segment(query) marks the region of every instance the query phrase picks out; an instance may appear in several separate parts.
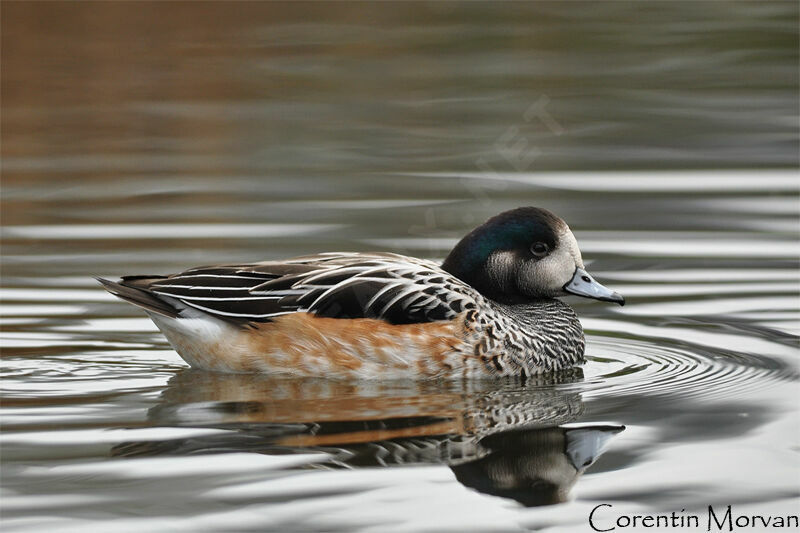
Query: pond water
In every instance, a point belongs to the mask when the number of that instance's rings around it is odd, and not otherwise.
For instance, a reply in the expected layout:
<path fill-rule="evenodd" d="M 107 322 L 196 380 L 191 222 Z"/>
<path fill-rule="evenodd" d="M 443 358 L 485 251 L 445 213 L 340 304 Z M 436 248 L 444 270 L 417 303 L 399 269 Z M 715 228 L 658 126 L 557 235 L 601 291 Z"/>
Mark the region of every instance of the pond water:
<path fill-rule="evenodd" d="M 4 531 L 520 531 L 590 531 L 589 512 L 605 503 L 595 522 L 603 529 L 625 514 L 705 514 L 708 506 L 747 515 L 797 515 L 800 493 L 798 159 L 798 7 L 796 2 L 544 3 L 522 4 L 290 4 L 4 3 L 2 25 L 2 451 L 1 525 Z M 143 313 L 105 293 L 92 277 L 173 272 L 202 264 L 278 259 L 317 251 L 384 250 L 441 259 L 460 236 L 493 214 L 521 205 L 546 206 L 571 224 L 592 274 L 628 299 L 625 308 L 571 298 L 587 333 L 587 363 L 580 369 L 527 382 L 343 382 L 205 373 L 187 367 Z"/>

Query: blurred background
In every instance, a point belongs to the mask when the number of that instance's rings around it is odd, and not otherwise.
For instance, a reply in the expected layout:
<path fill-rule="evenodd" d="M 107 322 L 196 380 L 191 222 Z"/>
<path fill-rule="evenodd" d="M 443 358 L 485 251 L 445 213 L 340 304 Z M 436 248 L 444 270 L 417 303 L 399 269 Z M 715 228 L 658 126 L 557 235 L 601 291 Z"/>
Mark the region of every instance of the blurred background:
<path fill-rule="evenodd" d="M 467 2 L 336 3 L 226 2 L 8 2 L 3 5 L 2 150 L 5 225 L 34 224 L 341 221 L 339 207 L 366 208 L 368 199 L 388 209 L 405 199 L 484 201 L 468 208 L 477 221 L 505 206 L 485 206 L 486 198 L 502 200 L 509 192 L 498 175 L 555 171 L 611 171 L 614 178 L 629 170 L 798 168 L 798 46 L 796 2 L 603 2 L 521 2 L 498 6 Z M 371 222 L 370 234 L 390 236 L 419 219 L 419 212 L 405 207 Z M 628 227 L 625 210 L 638 208 L 632 202 L 600 212 L 606 226 Z M 512 201 L 548 205 L 559 213 L 569 208 L 531 188 L 524 199 L 514 192 Z M 436 224 L 458 232 L 466 222 L 443 213 Z M 257 252 L 271 255 L 267 244 Z"/>
<path fill-rule="evenodd" d="M 131 530 L 335 530 L 378 529 L 582 530 L 592 506 L 613 500 L 617 509 L 663 511 L 736 503 L 742 513 L 796 513 L 798 469 L 799 197 L 799 50 L 797 1 L 717 1 L 620 2 L 3 2 L 0 8 L 2 179 L 2 327 L 3 530 Z M 593 275 L 628 298 L 626 308 L 574 300 L 588 337 L 588 362 L 576 378 L 522 388 L 313 385 L 190 373 L 143 313 L 105 294 L 91 277 L 173 272 L 201 264 L 254 261 L 332 250 L 385 250 L 442 259 L 458 238 L 491 215 L 519 205 L 539 205 L 560 214 L 574 230 Z M 456 464 L 439 452 L 465 440 L 474 458 L 494 456 L 537 479 L 551 458 L 570 473 L 546 503 L 524 487 L 513 498 L 493 485 L 492 460 Z M 614 436 L 611 447 L 565 497 L 579 473 L 562 456 L 566 422 L 617 424 L 592 431 Z M 529 427 L 532 416 L 549 434 L 505 433 Z M 570 501 L 547 509 L 523 509 L 512 500 L 529 505 Z M 477 418 L 480 431 L 460 421 Z M 541 452 L 545 439 L 559 450 Z"/>

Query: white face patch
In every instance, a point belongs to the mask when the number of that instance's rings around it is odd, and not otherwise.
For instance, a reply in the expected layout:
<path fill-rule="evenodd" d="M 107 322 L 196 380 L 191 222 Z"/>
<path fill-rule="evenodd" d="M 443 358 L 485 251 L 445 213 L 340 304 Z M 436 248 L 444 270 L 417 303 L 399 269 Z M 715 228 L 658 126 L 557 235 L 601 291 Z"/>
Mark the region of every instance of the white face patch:
<path fill-rule="evenodd" d="M 577 241 L 569 228 L 566 228 L 565 232 L 561 233 L 558 237 L 557 251 L 559 249 L 567 252 L 573 259 L 575 266 L 579 268 L 585 268 L 582 259 L 581 253 Z M 570 274 L 574 273 L 574 269 Z"/>
<path fill-rule="evenodd" d="M 572 278 L 577 268 L 583 268 L 583 263 L 576 239 L 568 227 L 558 235 L 555 249 L 548 256 L 536 261 L 528 261 L 518 271 L 517 285 L 523 294 L 536 297 L 551 297 L 565 294 L 563 288 Z"/>

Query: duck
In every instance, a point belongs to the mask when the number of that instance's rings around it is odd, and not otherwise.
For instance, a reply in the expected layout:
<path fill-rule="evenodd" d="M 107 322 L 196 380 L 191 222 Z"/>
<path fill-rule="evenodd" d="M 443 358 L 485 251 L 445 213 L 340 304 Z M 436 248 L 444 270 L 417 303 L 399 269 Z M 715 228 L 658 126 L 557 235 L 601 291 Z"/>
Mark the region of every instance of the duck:
<path fill-rule="evenodd" d="M 494 216 L 462 238 L 441 263 L 387 252 L 326 252 L 277 261 L 195 267 L 173 275 L 127 275 L 116 281 L 96 278 L 108 292 L 144 310 L 183 360 L 194 368 L 227 373 L 260 373 L 307 377 L 389 379 L 475 379 L 513 376 L 523 378 L 563 370 L 584 363 L 585 337 L 575 310 L 557 298 L 572 295 L 624 305 L 625 298 L 596 281 L 586 270 L 578 244 L 570 228 L 560 217 L 540 207 L 519 207 Z"/>

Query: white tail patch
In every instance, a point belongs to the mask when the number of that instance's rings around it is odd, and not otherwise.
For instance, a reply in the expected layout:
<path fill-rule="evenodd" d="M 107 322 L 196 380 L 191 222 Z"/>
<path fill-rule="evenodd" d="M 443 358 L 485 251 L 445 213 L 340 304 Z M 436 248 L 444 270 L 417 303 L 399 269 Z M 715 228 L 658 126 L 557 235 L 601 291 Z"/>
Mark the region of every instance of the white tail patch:
<path fill-rule="evenodd" d="M 241 372 L 238 360 L 241 356 L 243 347 L 242 330 L 232 325 L 208 315 L 183 318 L 170 318 L 152 313 L 148 313 L 153 321 L 181 357 L 192 367 L 227 372 Z"/>

